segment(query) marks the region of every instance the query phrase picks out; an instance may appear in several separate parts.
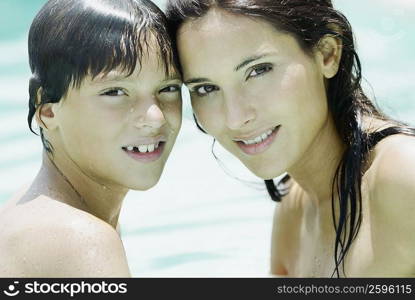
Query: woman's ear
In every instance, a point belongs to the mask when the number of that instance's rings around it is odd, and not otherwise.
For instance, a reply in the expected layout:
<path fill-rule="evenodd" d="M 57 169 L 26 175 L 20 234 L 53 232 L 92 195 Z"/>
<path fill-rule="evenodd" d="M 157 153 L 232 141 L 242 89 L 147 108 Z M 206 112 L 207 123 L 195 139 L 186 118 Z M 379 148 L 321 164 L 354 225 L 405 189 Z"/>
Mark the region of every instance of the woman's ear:
<path fill-rule="evenodd" d="M 321 67 L 322 72 L 325 78 L 329 79 L 335 76 L 339 70 L 339 66 L 342 54 L 342 40 L 331 35 L 325 35 L 319 42 L 316 50 L 318 51 L 319 62 Z"/>
<path fill-rule="evenodd" d="M 36 121 L 39 127 L 40 127 L 44 130 L 52 130 L 56 128 L 57 126 L 56 113 L 55 113 L 57 106 L 60 103 L 43 103 L 42 105 L 42 97 L 43 91 L 42 87 L 40 87 L 37 92 L 37 93 L 35 101 L 37 107 L 35 115 L 36 117 Z"/>

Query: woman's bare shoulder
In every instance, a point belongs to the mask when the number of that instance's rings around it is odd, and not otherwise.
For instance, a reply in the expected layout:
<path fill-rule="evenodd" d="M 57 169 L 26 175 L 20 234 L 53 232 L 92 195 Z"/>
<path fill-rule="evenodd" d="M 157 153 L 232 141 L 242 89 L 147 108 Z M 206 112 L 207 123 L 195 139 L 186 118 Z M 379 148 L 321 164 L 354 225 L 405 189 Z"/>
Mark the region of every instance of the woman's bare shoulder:
<path fill-rule="evenodd" d="M 384 139 L 374 149 L 372 164 L 364 176 L 364 182 L 369 195 L 368 200 L 370 211 L 371 232 L 374 250 L 378 257 L 388 257 L 389 260 L 397 260 L 394 266 L 405 266 L 403 270 L 399 270 L 400 274 L 414 274 L 415 270 L 415 236 L 413 233 L 415 229 L 415 218 L 412 217 L 415 210 L 415 137 L 400 135 L 395 135 Z"/>
<path fill-rule="evenodd" d="M 287 263 L 293 253 L 292 249 L 295 249 L 299 238 L 299 231 L 303 213 L 303 192 L 300 186 L 291 178 L 289 183 L 290 185 L 290 192 L 282 198 L 281 202 L 276 205 L 274 213 L 271 243 L 271 274 L 281 276 L 287 275 L 287 270 L 288 268 Z"/>
<path fill-rule="evenodd" d="M 276 214 L 283 222 L 284 216 L 289 219 L 291 224 L 293 216 L 299 216 L 302 214 L 304 207 L 304 192 L 300 185 L 291 177 L 287 183 L 289 187 L 289 192 L 282 198 L 281 202 L 277 205 L 276 210 Z"/>
<path fill-rule="evenodd" d="M 90 214 L 63 203 L 47 197 L 39 197 L 31 201 L 10 207 L 0 215 L 0 235 L 1 263 L 0 276 L 37 277 L 86 277 L 129 276 L 128 268 L 122 243 L 116 230 L 108 224 Z"/>
<path fill-rule="evenodd" d="M 415 137 L 407 136 L 408 135 L 398 134 L 386 138 L 376 145 L 371 156 L 371 164 L 364 176 L 365 182 L 367 183 L 372 200 L 374 195 L 380 196 L 383 195 L 387 196 L 391 193 L 403 196 L 409 192 L 413 192 L 415 188 Z"/>

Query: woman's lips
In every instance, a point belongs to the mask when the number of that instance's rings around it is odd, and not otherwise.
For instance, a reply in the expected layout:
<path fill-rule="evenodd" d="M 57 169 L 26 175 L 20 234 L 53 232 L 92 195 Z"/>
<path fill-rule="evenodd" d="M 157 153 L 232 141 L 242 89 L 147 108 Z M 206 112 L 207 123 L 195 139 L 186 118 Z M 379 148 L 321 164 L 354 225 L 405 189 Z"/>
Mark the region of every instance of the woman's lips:
<path fill-rule="evenodd" d="M 153 152 L 139 152 L 133 151 L 135 150 L 130 151 L 124 148 L 123 149 L 123 150 L 127 155 L 135 160 L 142 162 L 151 162 L 155 161 L 160 158 L 163 152 L 166 142 L 160 142 L 158 147 L 156 150 L 155 148 Z"/>
<path fill-rule="evenodd" d="M 245 144 L 245 143 L 241 141 L 237 141 L 236 143 L 243 152 L 249 155 L 255 155 L 263 152 L 269 148 L 270 146 L 274 141 L 279 130 L 281 126 L 282 125 L 278 125 L 273 131 L 266 139 L 259 143 L 255 144 Z"/>

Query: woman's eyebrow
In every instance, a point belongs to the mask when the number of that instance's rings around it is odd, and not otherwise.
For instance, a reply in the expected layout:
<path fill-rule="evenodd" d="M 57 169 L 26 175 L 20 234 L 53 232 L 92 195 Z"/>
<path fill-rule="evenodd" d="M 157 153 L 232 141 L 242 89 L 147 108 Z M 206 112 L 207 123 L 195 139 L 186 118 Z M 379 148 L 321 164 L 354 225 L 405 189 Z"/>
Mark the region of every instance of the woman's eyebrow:
<path fill-rule="evenodd" d="M 268 56 L 274 56 L 278 54 L 275 52 L 266 52 L 268 53 L 264 53 L 256 55 L 251 56 L 246 58 L 239 64 L 235 67 L 234 71 L 237 71 L 243 67 L 253 62 Z M 191 78 L 189 79 L 184 81 L 184 84 L 187 85 L 197 83 L 207 82 L 210 81 L 208 78 Z"/>
<path fill-rule="evenodd" d="M 264 58 L 264 57 L 276 55 L 276 53 L 272 52 L 268 53 L 265 53 L 252 56 L 246 58 L 239 64 L 235 67 L 234 71 L 238 71 L 239 70 L 245 66 L 257 60 Z"/>

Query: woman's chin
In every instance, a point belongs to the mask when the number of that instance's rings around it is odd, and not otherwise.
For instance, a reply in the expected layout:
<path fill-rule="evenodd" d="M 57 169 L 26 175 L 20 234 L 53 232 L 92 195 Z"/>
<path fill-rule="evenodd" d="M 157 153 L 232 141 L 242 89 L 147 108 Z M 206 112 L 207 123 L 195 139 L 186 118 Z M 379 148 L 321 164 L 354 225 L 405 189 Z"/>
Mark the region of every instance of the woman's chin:
<path fill-rule="evenodd" d="M 267 164 L 269 165 L 263 166 L 253 166 L 246 164 L 244 165 L 255 175 L 260 178 L 264 180 L 267 180 L 275 178 L 281 175 L 286 172 L 286 169 L 284 169 L 278 166 Z"/>

